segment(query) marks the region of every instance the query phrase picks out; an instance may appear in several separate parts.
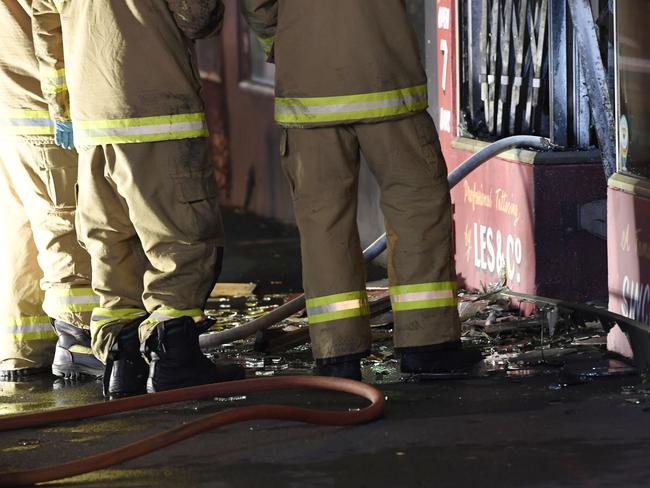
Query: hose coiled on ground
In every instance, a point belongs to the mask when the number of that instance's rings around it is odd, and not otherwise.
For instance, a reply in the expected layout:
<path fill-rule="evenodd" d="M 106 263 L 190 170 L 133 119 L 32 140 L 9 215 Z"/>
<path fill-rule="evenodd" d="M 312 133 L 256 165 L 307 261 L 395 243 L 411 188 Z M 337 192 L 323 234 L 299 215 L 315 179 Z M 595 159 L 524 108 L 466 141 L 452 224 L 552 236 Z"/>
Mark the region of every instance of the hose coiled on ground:
<path fill-rule="evenodd" d="M 0 487 L 30 486 L 36 484 L 70 477 L 102 469 L 137 458 L 217 427 L 252 420 L 278 420 L 295 421 L 315 424 L 344 426 L 366 423 L 379 418 L 383 414 L 385 403 L 383 394 L 375 388 L 360 382 L 338 378 L 311 376 L 280 376 L 271 378 L 252 379 L 206 385 L 128 398 L 107 402 L 31 414 L 0 418 L 0 431 L 39 427 L 61 422 L 86 419 L 162 405 L 216 397 L 227 397 L 253 393 L 283 390 L 322 390 L 347 393 L 367 399 L 371 405 L 361 409 L 350 411 L 318 410 L 280 405 L 257 405 L 224 410 L 185 425 L 162 432 L 112 450 L 70 462 L 32 470 L 0 473 Z"/>

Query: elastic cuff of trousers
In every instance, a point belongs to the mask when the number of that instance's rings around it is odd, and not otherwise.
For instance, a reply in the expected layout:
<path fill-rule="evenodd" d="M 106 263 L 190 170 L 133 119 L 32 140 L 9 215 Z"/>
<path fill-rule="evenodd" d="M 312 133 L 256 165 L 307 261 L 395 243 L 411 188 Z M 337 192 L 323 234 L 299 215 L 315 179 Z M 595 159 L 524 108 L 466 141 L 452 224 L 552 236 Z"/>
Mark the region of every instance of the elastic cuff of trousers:
<path fill-rule="evenodd" d="M 316 359 L 316 364 L 319 366 L 325 366 L 339 364 L 347 362 L 356 361 L 364 358 L 369 356 L 370 350 L 350 355 L 334 357 L 330 358 L 324 358 Z"/>
<path fill-rule="evenodd" d="M 455 341 L 445 342 L 442 343 L 429 345 L 412 347 L 396 348 L 395 349 L 396 354 L 399 355 L 407 353 L 422 353 L 431 352 L 460 349 L 462 344 L 460 340 Z"/>

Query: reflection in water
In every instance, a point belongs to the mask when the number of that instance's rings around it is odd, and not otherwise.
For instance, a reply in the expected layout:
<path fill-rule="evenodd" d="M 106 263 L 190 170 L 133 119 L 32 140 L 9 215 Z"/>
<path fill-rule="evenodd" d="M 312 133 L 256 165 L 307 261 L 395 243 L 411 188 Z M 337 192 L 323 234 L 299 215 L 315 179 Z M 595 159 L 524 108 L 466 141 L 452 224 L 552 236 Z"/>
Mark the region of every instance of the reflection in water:
<path fill-rule="evenodd" d="M 512 311 L 506 301 L 464 294 L 459 305 L 463 321 L 462 338 L 465 347 L 476 347 L 482 350 L 484 359 L 474 370 L 443 375 L 434 375 L 403 378 L 392 345 L 392 316 L 390 311 L 379 310 L 372 319 L 373 346 L 370 356 L 361 362 L 364 382 L 381 385 L 408 380 L 478 377 L 500 375 L 511 378 L 563 374 L 562 383 L 569 385 L 603 376 L 629 374 L 635 370 L 622 362 L 606 358 L 605 334 L 599 323 L 573 323 L 570 317 L 561 317 L 550 323 L 548 310 L 542 309 L 537 316 L 521 317 L 518 311 Z M 103 401 L 100 382 L 95 380 L 67 381 L 45 375 L 18 383 L 0 382 L 0 416 Z M 266 354 L 254 351 L 255 338 L 223 345 L 207 355 L 214 359 L 226 359 L 237 362 L 246 368 L 248 377 L 311 374 L 313 362 L 307 333 L 303 343 L 280 353 Z M 218 321 L 211 330 L 218 331 L 241 325 L 281 305 L 288 297 L 284 295 L 252 296 L 214 298 L 209 301 L 206 314 Z M 299 315 L 290 318 L 274 327 L 281 331 L 308 331 L 306 317 Z M 86 428 L 69 432 L 96 434 L 116 429 L 121 430 L 131 428 L 126 421 L 122 424 L 95 423 L 92 432 Z M 371 293 L 375 300 L 386 295 L 386 290 L 376 290 Z M 215 399 L 222 402 L 236 402 L 242 399 Z M 93 439 L 92 434 L 88 439 L 78 438 L 78 443 Z"/>

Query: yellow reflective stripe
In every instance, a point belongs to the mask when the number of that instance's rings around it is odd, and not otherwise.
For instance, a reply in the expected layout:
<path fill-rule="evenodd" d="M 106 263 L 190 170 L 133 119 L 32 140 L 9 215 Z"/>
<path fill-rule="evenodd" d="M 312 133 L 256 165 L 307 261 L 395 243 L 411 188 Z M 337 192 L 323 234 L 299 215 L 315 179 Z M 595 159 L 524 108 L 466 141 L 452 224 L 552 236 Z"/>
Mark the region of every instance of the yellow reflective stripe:
<path fill-rule="evenodd" d="M 427 85 L 420 85 L 415 87 L 373 93 L 343 96 L 311 98 L 276 98 L 275 111 L 275 118 L 278 123 L 295 124 L 320 123 L 379 118 L 404 114 L 422 110 L 428 106 Z"/>
<path fill-rule="evenodd" d="M 51 327 L 49 317 L 46 315 L 42 315 L 38 316 L 29 316 L 13 317 L 8 319 L 7 322 L 12 326 L 18 327 L 22 327 L 30 325 L 41 324 L 46 324 Z"/>
<path fill-rule="evenodd" d="M 148 135 L 120 136 L 101 136 L 85 137 L 75 135 L 75 144 L 80 146 L 87 145 L 120 144 L 155 142 L 190 139 L 207 137 L 209 134 L 207 128 L 203 130 L 170 132 Z"/>
<path fill-rule="evenodd" d="M 60 69 L 58 70 L 41 70 L 41 85 L 42 89 L 45 94 L 55 94 L 68 90 L 66 79 L 65 69 Z"/>
<path fill-rule="evenodd" d="M 192 309 L 184 310 L 169 308 L 162 308 L 152 312 L 150 316 L 146 322 L 162 322 L 168 320 L 184 317 L 199 318 L 203 317 L 203 311 L 200 309 Z"/>
<path fill-rule="evenodd" d="M 75 287 L 73 288 L 52 288 L 47 290 L 47 293 L 55 296 L 64 297 L 94 296 L 97 297 L 91 287 Z"/>
<path fill-rule="evenodd" d="M 322 106 L 346 104 L 371 102 L 372 101 L 383 101 L 397 98 L 409 95 L 418 94 L 427 94 L 427 85 L 421 85 L 411 88 L 400 89 L 382 92 L 377 92 L 366 94 L 327 97 L 311 98 L 276 98 L 276 105 L 294 105 L 297 99 L 308 106 Z"/>
<path fill-rule="evenodd" d="M 120 321 L 132 321 L 142 317 L 148 313 L 145 310 L 134 308 L 110 309 L 97 307 L 93 311 L 90 327 L 91 329 L 91 334 L 95 334 L 98 330 L 107 325 Z"/>
<path fill-rule="evenodd" d="M 89 355 L 93 354 L 91 348 L 80 344 L 75 344 L 68 348 L 70 352 L 78 354 L 84 354 Z"/>
<path fill-rule="evenodd" d="M 50 331 L 20 333 L 10 334 L 10 337 L 20 341 L 27 342 L 45 340 L 53 340 L 57 338 L 56 333 L 52 330 Z"/>
<path fill-rule="evenodd" d="M 306 300 L 307 307 L 313 307 L 332 304 L 343 301 L 351 300 L 356 299 L 367 298 L 367 293 L 364 291 L 355 291 L 321 297 L 311 298 Z"/>
<path fill-rule="evenodd" d="M 56 334 L 51 325 L 49 317 L 45 314 L 40 316 L 25 316 L 6 319 L 7 327 L 2 327 L 0 333 L 14 340 L 25 341 L 46 340 L 56 338 Z"/>
<path fill-rule="evenodd" d="M 91 288 L 83 288 L 53 288 L 46 291 L 44 303 L 44 307 L 49 314 L 51 311 L 62 312 L 70 312 L 75 313 L 92 312 L 94 308 L 99 307 L 99 297 L 95 294 Z"/>
<path fill-rule="evenodd" d="M 394 295 L 406 293 L 413 293 L 444 290 L 451 290 L 455 291 L 457 287 L 457 283 L 452 281 L 448 281 L 446 282 L 434 282 L 419 284 L 391 286 L 389 289 L 390 294 Z"/>
<path fill-rule="evenodd" d="M 198 113 L 182 114 L 122 119 L 109 119 L 97 121 L 75 121 L 75 128 L 84 129 L 119 128 L 139 127 L 197 121 L 205 121 L 205 115 L 202 111 Z"/>
<path fill-rule="evenodd" d="M 168 308 L 163 308 L 153 311 L 150 316 L 142 323 L 143 326 L 152 325 L 182 317 L 188 317 L 194 319 L 201 319 L 204 315 L 202 309 L 192 309 L 184 310 Z"/>
<path fill-rule="evenodd" d="M 208 131 L 204 113 L 181 114 L 127 119 L 116 119 L 93 121 L 75 121 L 75 137 L 79 145 L 91 145 L 115 143 L 128 143 L 149 142 L 204 137 L 208 136 Z"/>
<path fill-rule="evenodd" d="M 257 39 L 264 53 L 268 56 L 270 53 L 272 49 L 274 43 L 274 39 L 273 37 L 269 38 L 257 37 Z"/>
<path fill-rule="evenodd" d="M 154 311 L 151 315 L 151 317 L 158 317 L 162 318 L 166 320 L 183 317 L 202 317 L 204 312 L 200 309 L 190 309 L 184 310 L 169 308 L 162 308 Z"/>
<path fill-rule="evenodd" d="M 369 307 L 367 295 L 366 291 L 358 291 L 308 299 L 306 302 L 309 322 L 312 325 L 346 318 L 361 317 L 369 315 Z"/>
<path fill-rule="evenodd" d="M 457 298 L 448 298 L 446 299 L 428 300 L 424 300 L 409 302 L 393 303 L 392 307 L 394 312 L 418 310 L 442 308 L 451 308 L 457 306 Z"/>
<path fill-rule="evenodd" d="M 456 282 L 432 282 L 420 284 L 394 286 L 389 288 L 393 311 L 404 311 L 454 307 L 457 305 L 456 286 Z"/>
<path fill-rule="evenodd" d="M 0 132 L 12 135 L 52 135 L 54 132 L 54 127 L 47 110 L 8 110 L 0 113 Z"/>
<path fill-rule="evenodd" d="M 10 110 L 4 111 L 0 113 L 0 117 L 4 118 L 21 119 L 29 119 L 36 118 L 45 119 L 49 119 L 49 110 L 31 110 L 17 109 L 15 110 Z"/>

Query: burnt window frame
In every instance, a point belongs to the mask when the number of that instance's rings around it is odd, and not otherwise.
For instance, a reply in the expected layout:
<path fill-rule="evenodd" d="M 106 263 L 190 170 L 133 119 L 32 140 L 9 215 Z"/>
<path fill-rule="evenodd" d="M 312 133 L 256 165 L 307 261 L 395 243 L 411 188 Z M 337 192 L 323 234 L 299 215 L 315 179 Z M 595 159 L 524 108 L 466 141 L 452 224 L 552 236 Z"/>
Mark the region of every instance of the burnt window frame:
<path fill-rule="evenodd" d="M 522 122 L 522 106 L 532 86 L 530 27 L 529 17 L 535 20 L 534 9 L 527 8 L 526 17 L 527 33 L 523 41 L 524 58 L 522 71 L 528 80 L 521 83 L 522 95 L 517 113 L 517 123 L 514 131 L 508 130 L 496 131 L 497 123 L 490 127 L 483 116 L 485 102 L 481 99 L 482 82 L 487 81 L 480 71 L 482 51 L 481 40 L 481 12 L 486 4 L 490 13 L 496 1 L 503 7 L 507 0 L 457 0 L 457 37 L 458 47 L 457 68 L 458 72 L 457 131 L 458 137 L 490 142 L 509 135 L 537 135 L 549 137 L 552 142 L 568 150 L 580 151 L 592 149 L 598 145 L 592 122 L 586 87 L 580 67 L 580 55 L 567 2 L 572 0 L 547 0 L 547 13 L 545 18 L 544 51 L 540 81 L 541 88 L 536 122 L 532 128 L 527 128 Z M 609 0 L 590 0 L 600 15 L 596 16 L 600 27 L 600 48 L 610 80 L 611 95 L 614 96 L 614 80 L 615 70 L 613 40 L 614 22 L 612 13 L 606 18 L 602 17 Z M 501 80 L 501 59 L 498 55 L 495 72 L 488 71 L 493 77 L 495 114 L 497 110 Z M 543 0 L 512 0 L 513 10 L 511 19 L 519 18 L 519 7 L 523 1 L 527 4 L 542 5 Z M 511 96 L 516 74 L 511 68 L 506 77 Z M 509 68 L 517 65 L 514 50 L 509 51 Z M 510 113 L 511 104 L 504 103 L 504 113 Z M 511 24 L 510 39 L 514 37 L 515 24 Z M 505 25 L 502 16 L 498 22 L 498 26 Z M 472 25 L 469 21 L 468 11 L 472 13 Z M 510 118 L 507 125 L 513 125 Z"/>

